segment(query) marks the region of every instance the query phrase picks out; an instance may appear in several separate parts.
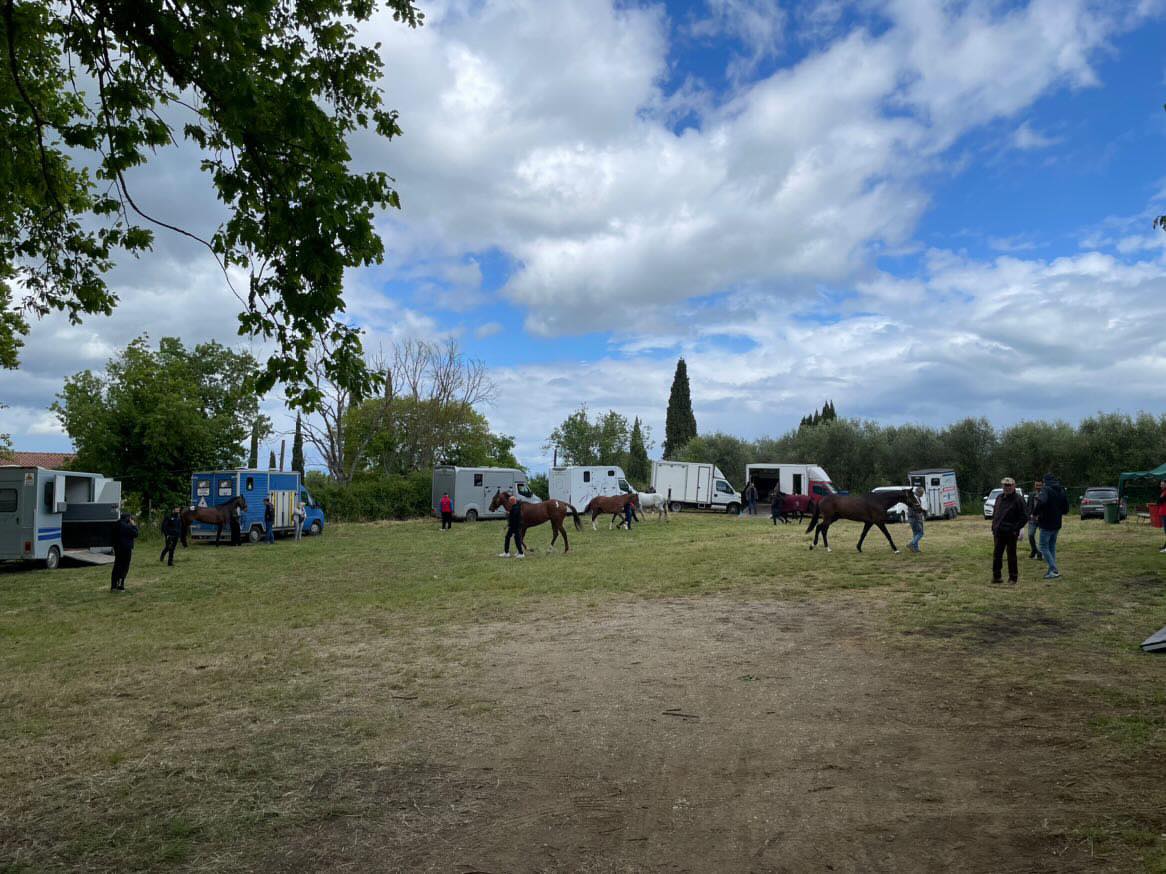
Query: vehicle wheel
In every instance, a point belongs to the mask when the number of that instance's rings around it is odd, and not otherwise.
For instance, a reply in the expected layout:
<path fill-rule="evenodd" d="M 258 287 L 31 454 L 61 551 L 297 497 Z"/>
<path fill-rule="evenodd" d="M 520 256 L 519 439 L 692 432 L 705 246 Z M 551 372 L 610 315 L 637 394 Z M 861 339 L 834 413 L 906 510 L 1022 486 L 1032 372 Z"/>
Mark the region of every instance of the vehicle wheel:
<path fill-rule="evenodd" d="M 670 504 L 669 511 L 672 513 L 678 513 L 682 512 L 682 505 L 678 502 L 673 502 Z"/>
<path fill-rule="evenodd" d="M 322 527 L 319 521 L 314 521 L 309 529 L 309 534 L 313 536 L 319 536 L 322 532 Z"/>
<path fill-rule="evenodd" d="M 263 530 L 256 526 L 248 530 L 247 538 L 250 543 L 259 543 L 263 535 Z"/>
<path fill-rule="evenodd" d="M 53 571 L 59 567 L 61 559 L 61 554 L 59 548 L 56 546 L 51 546 L 44 563 L 46 568 Z"/>
<path fill-rule="evenodd" d="M 741 510 L 741 506 L 736 503 L 731 503 L 726 506 L 726 513 L 730 515 L 736 515 L 740 514 Z"/>
<path fill-rule="evenodd" d="M 471 523 L 478 521 L 478 514 L 476 510 L 470 508 L 465 515 L 465 521 Z"/>

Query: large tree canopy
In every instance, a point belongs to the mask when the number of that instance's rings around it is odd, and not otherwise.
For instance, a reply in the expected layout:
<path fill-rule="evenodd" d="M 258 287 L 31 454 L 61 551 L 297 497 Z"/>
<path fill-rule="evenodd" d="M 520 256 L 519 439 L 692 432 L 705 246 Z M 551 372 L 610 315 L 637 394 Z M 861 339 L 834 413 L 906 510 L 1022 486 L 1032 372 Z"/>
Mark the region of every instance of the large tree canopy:
<path fill-rule="evenodd" d="M 157 226 L 198 238 L 171 216 L 145 215 L 127 181 L 127 172 L 181 137 L 197 146 L 218 197 L 229 209 L 227 220 L 204 242 L 224 269 L 241 267 L 250 273 L 249 288 L 241 293 L 240 331 L 276 340 L 277 350 L 258 379 L 261 390 L 283 380 L 293 401 L 313 405 L 319 395 L 307 380 L 306 355 L 316 334 L 330 337 L 332 375 L 365 390 L 359 334 L 341 322 L 343 269 L 380 261 L 384 250 L 373 226 L 374 208 L 400 207 L 391 179 L 385 172 L 351 173 L 347 136 L 369 126 L 388 139 L 400 133 L 395 112 L 383 110 L 377 85 L 382 65 L 376 49 L 355 42 L 355 24 L 372 16 L 377 0 L 214 0 L 200 4 L 175 0 L 0 0 L 0 137 L 6 146 L 0 153 L 0 305 L 15 291 L 24 309 L 37 315 L 63 309 L 75 322 L 86 314 L 109 314 L 118 300 L 103 278 L 119 254 L 148 251 Z M 17 335 L 27 330 L 21 321 L 0 311 L 0 365 L 16 366 Z M 411 0 L 384 0 L 395 19 L 416 27 L 423 17 Z"/>

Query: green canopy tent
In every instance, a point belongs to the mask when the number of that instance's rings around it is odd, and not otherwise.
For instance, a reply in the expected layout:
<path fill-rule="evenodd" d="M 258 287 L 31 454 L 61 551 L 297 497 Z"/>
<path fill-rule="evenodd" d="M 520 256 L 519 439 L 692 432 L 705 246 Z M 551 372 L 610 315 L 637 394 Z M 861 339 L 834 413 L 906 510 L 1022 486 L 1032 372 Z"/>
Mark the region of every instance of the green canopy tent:
<path fill-rule="evenodd" d="M 1126 483 L 1130 481 L 1157 481 L 1166 480 L 1166 464 L 1163 464 L 1153 470 L 1133 472 L 1124 472 L 1120 474 L 1118 487 L 1119 489 L 1119 495 L 1124 495 L 1125 491 Z"/>

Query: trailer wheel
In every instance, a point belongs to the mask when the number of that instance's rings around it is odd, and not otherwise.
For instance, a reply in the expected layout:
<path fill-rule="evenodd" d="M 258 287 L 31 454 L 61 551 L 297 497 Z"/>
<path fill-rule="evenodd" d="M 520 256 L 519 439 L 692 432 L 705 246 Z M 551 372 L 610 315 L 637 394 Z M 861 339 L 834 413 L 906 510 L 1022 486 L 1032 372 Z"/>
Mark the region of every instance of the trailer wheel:
<path fill-rule="evenodd" d="M 672 513 L 678 513 L 682 512 L 682 505 L 678 502 L 673 501 L 670 505 L 668 510 Z"/>
<path fill-rule="evenodd" d="M 319 521 L 314 521 L 309 529 L 309 534 L 312 536 L 318 536 L 322 533 L 322 529 L 321 525 Z"/>
<path fill-rule="evenodd" d="M 44 562 L 46 569 L 53 570 L 57 569 L 59 567 L 61 559 L 61 554 L 59 548 L 56 546 L 51 546 L 49 550 L 46 558 Z"/>
<path fill-rule="evenodd" d="M 730 515 L 739 515 L 741 511 L 741 505 L 737 503 L 729 503 L 726 507 L 726 513 Z"/>
<path fill-rule="evenodd" d="M 471 509 L 466 512 L 465 517 L 465 521 L 471 523 L 478 521 L 478 514 L 475 509 Z"/>
<path fill-rule="evenodd" d="M 945 512 L 945 516 L 950 520 L 956 519 L 958 514 L 954 508 L 948 508 Z"/>
<path fill-rule="evenodd" d="M 259 543 L 265 532 L 258 526 L 254 526 L 249 529 L 247 536 L 248 541 L 254 544 Z"/>

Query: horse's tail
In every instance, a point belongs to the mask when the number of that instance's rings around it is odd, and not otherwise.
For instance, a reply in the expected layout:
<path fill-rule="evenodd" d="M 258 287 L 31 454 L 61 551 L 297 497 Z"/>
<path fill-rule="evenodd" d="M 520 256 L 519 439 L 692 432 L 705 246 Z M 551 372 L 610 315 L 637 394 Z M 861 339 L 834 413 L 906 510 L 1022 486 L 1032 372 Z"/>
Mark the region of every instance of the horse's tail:
<path fill-rule="evenodd" d="M 577 531 L 582 530 L 582 525 L 578 511 L 572 505 L 568 504 L 567 506 L 573 517 L 575 527 Z"/>
<path fill-rule="evenodd" d="M 805 533 L 808 533 L 813 530 L 819 519 L 820 506 L 820 502 L 813 502 L 813 513 L 808 527 L 807 528 Z"/>

